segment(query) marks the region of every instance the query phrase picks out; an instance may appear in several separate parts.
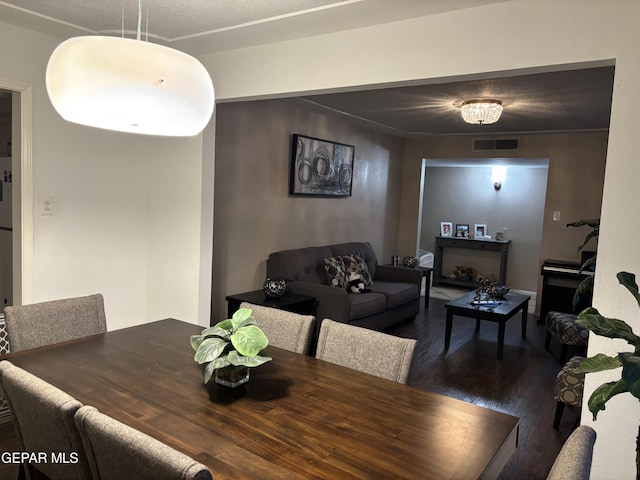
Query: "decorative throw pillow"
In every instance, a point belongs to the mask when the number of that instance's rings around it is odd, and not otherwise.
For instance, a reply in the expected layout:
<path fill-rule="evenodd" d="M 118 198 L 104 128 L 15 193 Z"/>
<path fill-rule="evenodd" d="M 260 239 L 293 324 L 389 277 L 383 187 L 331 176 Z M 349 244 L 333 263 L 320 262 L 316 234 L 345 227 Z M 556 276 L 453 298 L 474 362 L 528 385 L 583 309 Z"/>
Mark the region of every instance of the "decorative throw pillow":
<path fill-rule="evenodd" d="M 353 271 L 361 275 L 365 286 L 371 286 L 373 283 L 372 277 L 370 273 L 367 265 L 361 255 L 356 253 L 357 254 L 343 256 L 339 258 L 341 258 L 343 262 L 345 270 L 346 277 Z"/>
<path fill-rule="evenodd" d="M 338 288 L 346 289 L 348 281 L 347 275 L 344 264 L 341 258 L 337 257 L 324 258 L 323 266 L 327 279 L 327 283 L 332 286 Z"/>

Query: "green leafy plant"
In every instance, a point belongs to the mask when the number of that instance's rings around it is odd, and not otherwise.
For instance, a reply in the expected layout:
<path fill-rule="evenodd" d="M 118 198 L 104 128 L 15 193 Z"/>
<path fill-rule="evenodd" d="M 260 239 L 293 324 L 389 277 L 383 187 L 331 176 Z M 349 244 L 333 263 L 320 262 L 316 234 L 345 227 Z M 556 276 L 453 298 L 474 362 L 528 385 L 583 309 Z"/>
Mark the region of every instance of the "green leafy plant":
<path fill-rule="evenodd" d="M 602 317 L 597 309 L 591 307 L 582 311 L 578 316 L 577 322 L 596 334 L 605 337 L 623 339 L 633 346 L 634 352 L 620 352 L 614 357 L 600 353 L 583 361 L 575 372 L 580 373 L 592 373 L 622 367 L 621 377 L 619 380 L 602 384 L 591 395 L 588 402 L 588 407 L 595 420 L 599 411 L 604 410 L 606 402 L 617 394 L 628 392 L 640 400 L 640 337 L 636 335 L 628 324 L 620 319 Z M 634 274 L 626 272 L 618 272 L 617 277 L 619 282 L 631 292 L 640 308 L 640 295 Z"/>
<path fill-rule="evenodd" d="M 255 367 L 271 360 L 271 357 L 257 355 L 268 345 L 268 340 L 265 334 L 257 325 L 251 309 L 242 308 L 235 312 L 232 318 L 224 320 L 212 327 L 204 329 L 200 335 L 191 335 L 190 342 L 192 347 L 195 351 L 194 360 L 201 365 L 205 365 L 203 371 L 204 384 L 209 381 L 214 371 L 232 365 L 236 366 Z"/>
<path fill-rule="evenodd" d="M 593 239 L 597 240 L 599 236 L 600 219 L 585 219 L 569 223 L 565 225 L 565 228 L 572 227 L 578 227 L 587 226 L 591 228 L 591 230 L 585 237 L 582 244 L 577 247 L 577 251 L 579 252 Z M 588 294 L 592 294 L 594 281 L 594 276 L 592 275 L 586 277 L 578 286 L 574 294 L 572 302 L 572 306 L 574 310 L 576 309 L 580 300 L 581 296 Z M 596 260 L 597 255 L 593 255 L 582 264 L 579 271 L 581 273 L 586 270 L 595 270 Z"/>

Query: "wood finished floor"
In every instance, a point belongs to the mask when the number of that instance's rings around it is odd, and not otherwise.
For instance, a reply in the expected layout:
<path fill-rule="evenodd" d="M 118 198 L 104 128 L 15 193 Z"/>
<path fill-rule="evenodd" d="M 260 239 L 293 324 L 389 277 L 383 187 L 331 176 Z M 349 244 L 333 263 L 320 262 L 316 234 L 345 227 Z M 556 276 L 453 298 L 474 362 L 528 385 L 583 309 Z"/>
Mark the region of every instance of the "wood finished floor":
<path fill-rule="evenodd" d="M 503 361 L 496 360 L 497 324 L 483 321 L 480 330 L 476 332 L 474 319 L 454 317 L 450 350 L 443 352 L 444 337 L 445 301 L 432 297 L 429 310 L 420 312 L 416 319 L 399 325 L 387 332 L 400 336 L 418 339 L 409 380 L 409 385 L 432 391 L 519 417 L 520 421 L 519 447 L 500 476 L 500 480 L 528 480 L 545 479 L 557 454 L 569 434 L 578 414 L 576 409 L 566 409 L 559 432 L 552 428 L 555 405 L 552 395 L 555 376 L 561 365 L 556 356 L 544 350 L 544 326 L 536 323 L 537 318 L 530 314 L 526 340 L 520 337 L 520 316 L 518 315 L 507 322 Z M 18 450 L 19 446 L 11 423 L 0 424 L 0 452 Z M 18 467 L 0 462 L 0 480 L 17 478 Z M 558 345 L 552 345 L 552 352 L 558 352 Z"/>
<path fill-rule="evenodd" d="M 415 320 L 398 325 L 387 332 L 400 336 L 418 339 L 409 379 L 410 385 L 519 417 L 520 421 L 519 442 L 517 450 L 501 474 L 500 480 L 524 479 L 528 480 L 545 479 L 560 449 L 569 435 L 579 414 L 576 408 L 566 408 L 559 431 L 552 428 L 556 404 L 553 398 L 553 388 L 556 374 L 562 366 L 557 356 L 559 345 L 552 342 L 549 352 L 544 349 L 545 326 L 537 323 L 537 317 L 529 315 L 526 339 L 521 338 L 520 313 L 506 323 L 503 361 L 496 360 L 497 323 L 481 321 L 480 331 L 476 331 L 474 319 L 454 316 L 450 349 L 444 352 L 445 312 L 445 300 L 431 298 L 429 309 L 421 312 Z"/>

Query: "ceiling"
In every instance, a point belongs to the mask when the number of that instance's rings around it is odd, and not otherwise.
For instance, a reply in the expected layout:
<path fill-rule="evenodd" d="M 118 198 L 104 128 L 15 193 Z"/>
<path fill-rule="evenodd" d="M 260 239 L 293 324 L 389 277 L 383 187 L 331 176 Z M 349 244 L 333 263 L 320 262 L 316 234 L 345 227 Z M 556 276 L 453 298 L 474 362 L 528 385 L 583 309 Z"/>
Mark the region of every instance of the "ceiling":
<path fill-rule="evenodd" d="M 607 130 L 609 124 L 614 68 L 600 65 L 593 68 L 565 67 L 542 73 L 506 72 L 487 77 L 423 82 L 425 83 L 302 97 L 291 100 L 311 108 L 344 114 L 371 127 L 401 136 L 467 134 L 511 134 L 527 132 Z M 195 55 L 292 39 L 485 5 L 507 0 L 229 0 L 142 0 L 142 39 L 148 34 L 149 41 L 164 44 Z M 0 0 L 0 20 L 9 23 L 66 39 L 74 36 L 98 34 L 134 36 L 137 30 L 138 1 L 132 0 Z M 494 98 L 503 101 L 504 110 L 500 121 L 493 125 L 468 125 L 462 121 L 459 108 L 462 102 L 473 98 Z"/>

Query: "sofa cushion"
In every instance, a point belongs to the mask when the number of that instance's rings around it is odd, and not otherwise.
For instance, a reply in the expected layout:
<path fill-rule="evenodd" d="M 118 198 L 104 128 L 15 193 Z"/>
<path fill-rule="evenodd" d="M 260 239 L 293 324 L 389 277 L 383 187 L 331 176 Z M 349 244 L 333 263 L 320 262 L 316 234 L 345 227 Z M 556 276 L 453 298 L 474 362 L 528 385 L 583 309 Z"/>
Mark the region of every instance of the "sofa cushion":
<path fill-rule="evenodd" d="M 369 242 L 350 242 L 346 243 L 329 245 L 328 247 L 331 251 L 333 256 L 341 256 L 358 254 L 363 258 L 367 265 L 370 275 L 374 281 L 376 277 L 376 272 L 377 258 L 374 250 L 372 246 Z"/>
<path fill-rule="evenodd" d="M 370 273 L 367 265 L 363 258 L 357 253 L 352 255 L 347 255 L 339 257 L 342 260 L 347 279 L 352 270 L 361 275 L 363 282 L 366 287 L 371 286 L 373 283 L 372 277 Z"/>
<path fill-rule="evenodd" d="M 408 302 L 415 300 L 419 295 L 418 287 L 414 284 L 396 282 L 376 281 L 371 287 L 372 292 L 383 294 L 386 298 L 387 308 L 395 308 Z"/>
<path fill-rule="evenodd" d="M 323 267 L 324 275 L 326 279 L 326 283 L 334 287 L 345 289 L 347 288 L 348 278 L 344 263 L 341 257 L 329 257 L 324 259 L 322 267 Z"/>
<path fill-rule="evenodd" d="M 350 305 L 349 314 L 349 320 L 354 320 L 385 312 L 387 308 L 387 301 L 384 294 L 376 293 L 368 293 L 362 294 L 354 293 L 348 295 Z"/>

